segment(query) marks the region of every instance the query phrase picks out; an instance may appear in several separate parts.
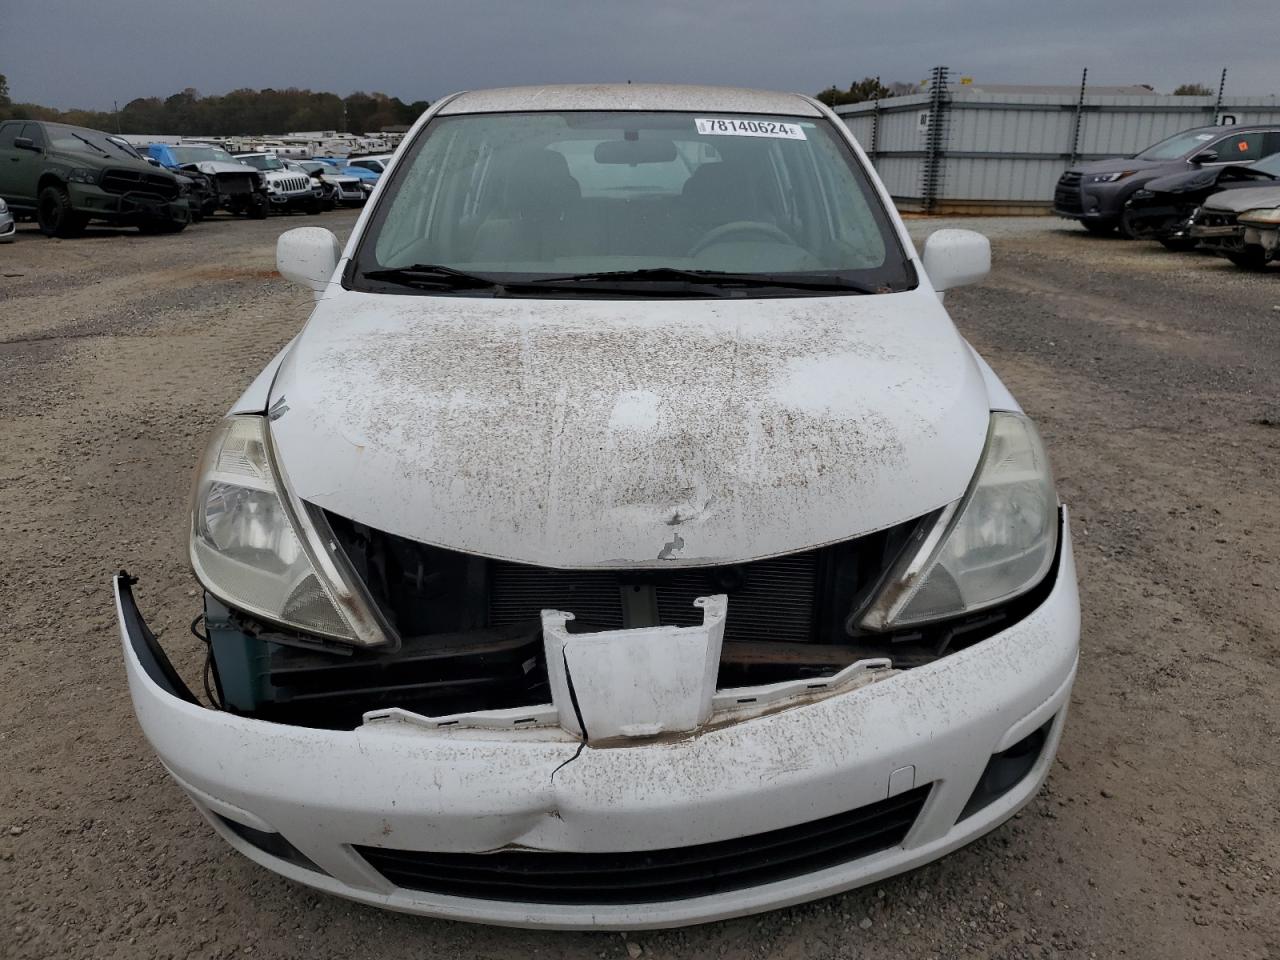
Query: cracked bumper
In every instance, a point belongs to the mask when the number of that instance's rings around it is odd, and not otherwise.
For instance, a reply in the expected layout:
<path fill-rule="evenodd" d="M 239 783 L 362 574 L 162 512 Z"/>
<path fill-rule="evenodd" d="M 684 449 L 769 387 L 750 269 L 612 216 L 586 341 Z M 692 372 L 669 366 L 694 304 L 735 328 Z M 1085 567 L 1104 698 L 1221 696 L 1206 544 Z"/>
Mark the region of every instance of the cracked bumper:
<path fill-rule="evenodd" d="M 237 717 L 185 701 L 148 652 L 148 633 L 127 590 L 116 590 L 129 687 L 142 728 L 168 770 L 228 843 L 263 866 L 327 892 L 395 910 L 514 926 L 635 930 L 723 919 L 829 895 L 927 863 L 995 828 L 1032 798 L 1047 775 L 1062 731 L 1078 653 L 1079 607 L 1066 518 L 1056 583 L 1043 604 L 1015 626 L 959 653 L 858 689 L 674 741 L 585 749 L 559 728 L 498 733 L 481 730 L 438 731 L 404 724 L 368 724 L 353 731 L 310 730 Z M 832 867 L 742 889 L 669 901 L 601 905 L 545 904 L 425 893 L 396 887 L 355 851 L 355 845 L 476 854 L 508 847 L 579 853 L 668 849 L 750 836 L 830 817 L 930 784 L 923 808 L 900 844 Z M 992 755 L 1048 724 L 1048 739 L 1031 769 L 1006 793 L 966 817 L 960 817 Z M 282 836 L 302 855 L 292 860 L 266 852 L 222 820 Z"/>

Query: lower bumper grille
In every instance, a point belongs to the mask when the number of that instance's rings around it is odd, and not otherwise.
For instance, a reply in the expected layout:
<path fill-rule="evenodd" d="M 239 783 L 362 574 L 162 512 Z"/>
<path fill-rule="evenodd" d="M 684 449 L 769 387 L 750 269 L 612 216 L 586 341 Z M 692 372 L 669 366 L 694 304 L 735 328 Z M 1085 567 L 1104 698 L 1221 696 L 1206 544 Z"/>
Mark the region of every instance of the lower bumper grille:
<path fill-rule="evenodd" d="M 1080 185 L 1083 176 L 1077 173 L 1068 172 L 1063 174 L 1056 186 L 1053 205 L 1056 212 L 1078 214 L 1083 212 L 1082 195 Z"/>
<path fill-rule="evenodd" d="M 770 832 L 706 844 L 658 850 L 593 854 L 505 850 L 492 853 L 433 853 L 364 846 L 354 848 L 389 881 L 402 889 L 478 899 L 551 904 L 594 905 L 649 903 L 708 896 L 767 884 L 827 869 L 900 845 L 921 811 L 931 788 L 927 786 L 837 815 Z"/>

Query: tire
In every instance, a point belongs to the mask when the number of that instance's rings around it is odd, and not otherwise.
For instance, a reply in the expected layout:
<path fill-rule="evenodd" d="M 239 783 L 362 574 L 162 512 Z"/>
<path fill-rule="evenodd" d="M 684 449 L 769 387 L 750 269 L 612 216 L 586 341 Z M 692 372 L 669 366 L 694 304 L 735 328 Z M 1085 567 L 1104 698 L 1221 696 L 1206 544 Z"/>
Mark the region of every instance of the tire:
<path fill-rule="evenodd" d="M 1115 231 L 1117 224 L 1113 221 L 1092 221 L 1086 220 L 1081 222 L 1084 227 L 1089 233 L 1099 236 L 1110 235 Z"/>
<path fill-rule="evenodd" d="M 1163 238 L 1159 240 L 1160 244 L 1168 250 L 1175 252 L 1188 252 L 1195 249 L 1197 242 L 1194 238 L 1180 237 L 1182 238 Z"/>
<path fill-rule="evenodd" d="M 1264 251 L 1260 246 L 1246 246 L 1243 251 L 1227 253 L 1227 257 L 1233 264 L 1242 269 L 1250 271 L 1259 271 L 1265 269 L 1268 260 Z"/>
<path fill-rule="evenodd" d="M 252 219 L 261 220 L 268 218 L 270 203 L 264 198 L 255 196 L 249 207 L 249 214 Z"/>
<path fill-rule="evenodd" d="M 87 217 L 74 211 L 67 191 L 62 186 L 48 186 L 39 193 L 37 209 L 37 220 L 40 230 L 46 237 L 72 238 L 82 234 L 88 221 Z"/>

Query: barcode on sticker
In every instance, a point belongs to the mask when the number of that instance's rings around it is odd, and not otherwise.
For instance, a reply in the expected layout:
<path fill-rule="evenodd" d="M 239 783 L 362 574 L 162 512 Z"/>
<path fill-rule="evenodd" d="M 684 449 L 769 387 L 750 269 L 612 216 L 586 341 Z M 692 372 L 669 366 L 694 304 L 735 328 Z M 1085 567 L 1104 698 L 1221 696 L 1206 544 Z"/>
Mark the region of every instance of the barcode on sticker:
<path fill-rule="evenodd" d="M 697 133 L 704 135 L 718 135 L 764 137 L 800 140 L 806 140 L 804 130 L 797 124 L 776 121 L 729 118 L 695 118 Z"/>

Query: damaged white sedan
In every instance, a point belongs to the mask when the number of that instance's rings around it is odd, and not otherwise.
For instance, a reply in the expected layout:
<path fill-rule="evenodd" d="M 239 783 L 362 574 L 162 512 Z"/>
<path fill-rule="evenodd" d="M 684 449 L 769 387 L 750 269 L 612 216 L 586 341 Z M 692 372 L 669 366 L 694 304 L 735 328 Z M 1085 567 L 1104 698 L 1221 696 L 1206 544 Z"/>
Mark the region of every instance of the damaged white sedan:
<path fill-rule="evenodd" d="M 130 688 L 141 726 L 166 767 L 225 841 L 261 865 L 322 890 L 405 912 L 510 925 L 633 930 L 726 918 L 835 893 L 922 865 L 995 828 L 1031 799 L 1047 775 L 1063 728 L 1078 653 L 1079 609 L 1068 528 L 1037 429 L 948 319 L 940 294 L 988 271 L 987 240 L 964 230 L 935 232 L 919 258 L 882 185 L 838 117 L 809 97 L 725 89 L 630 85 L 477 91 L 440 100 L 408 135 L 344 249 L 327 230 L 303 227 L 279 238 L 279 271 L 317 293 L 308 324 L 252 384 L 215 431 L 195 481 L 189 557 L 203 590 L 207 704 L 190 692 L 141 618 L 128 574 L 114 583 Z"/>

